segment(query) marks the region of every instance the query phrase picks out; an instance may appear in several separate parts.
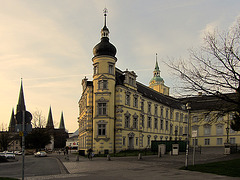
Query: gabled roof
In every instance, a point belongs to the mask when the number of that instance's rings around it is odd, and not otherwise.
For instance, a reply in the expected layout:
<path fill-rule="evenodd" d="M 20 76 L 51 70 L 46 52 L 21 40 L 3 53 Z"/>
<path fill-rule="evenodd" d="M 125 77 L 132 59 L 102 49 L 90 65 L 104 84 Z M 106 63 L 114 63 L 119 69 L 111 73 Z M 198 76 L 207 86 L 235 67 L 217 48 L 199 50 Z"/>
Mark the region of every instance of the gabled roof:
<path fill-rule="evenodd" d="M 139 82 L 136 82 L 137 87 L 137 91 L 142 94 L 142 96 L 150 99 L 157 102 L 167 106 L 171 108 L 180 109 L 180 110 L 184 110 L 183 108 L 183 104 L 177 99 L 170 96 L 164 95 L 144 85 Z M 116 68 L 116 74 L 115 72 L 116 80 L 116 85 L 124 85 L 124 81 L 125 77 L 123 73 L 120 69 Z"/>

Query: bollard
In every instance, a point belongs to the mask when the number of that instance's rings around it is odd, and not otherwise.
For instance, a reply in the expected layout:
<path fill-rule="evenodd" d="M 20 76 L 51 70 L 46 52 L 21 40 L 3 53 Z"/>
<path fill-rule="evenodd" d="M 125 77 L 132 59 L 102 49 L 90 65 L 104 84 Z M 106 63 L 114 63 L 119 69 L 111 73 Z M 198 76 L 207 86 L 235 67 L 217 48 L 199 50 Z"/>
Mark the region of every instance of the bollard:
<path fill-rule="evenodd" d="M 76 161 L 79 161 L 79 155 L 77 155 L 77 157 Z"/>
<path fill-rule="evenodd" d="M 109 154 L 107 156 L 107 160 L 110 161 L 111 161 L 111 158 Z"/>
<path fill-rule="evenodd" d="M 142 154 L 140 152 L 138 155 L 138 160 L 142 160 Z"/>

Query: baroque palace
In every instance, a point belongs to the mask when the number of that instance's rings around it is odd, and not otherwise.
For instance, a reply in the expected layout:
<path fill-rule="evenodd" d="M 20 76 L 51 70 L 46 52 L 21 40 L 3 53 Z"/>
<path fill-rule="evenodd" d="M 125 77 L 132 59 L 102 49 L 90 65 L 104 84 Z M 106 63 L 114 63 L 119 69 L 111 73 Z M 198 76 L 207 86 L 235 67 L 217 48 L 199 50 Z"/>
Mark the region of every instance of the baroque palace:
<path fill-rule="evenodd" d="M 217 100 L 211 97 L 201 95 L 187 99 L 179 99 L 169 96 L 169 88 L 164 84 L 164 80 L 160 77 L 160 72 L 157 60 L 153 73 L 153 77 L 150 82 L 148 87 L 137 81 L 137 76 L 135 72 L 127 70 L 123 71 L 116 67 L 117 58 L 115 57 L 117 51 L 114 45 L 109 42 L 109 30 L 106 25 L 106 10 L 104 16 L 104 26 L 101 31 L 101 41 L 93 49 L 94 58 L 92 58 L 93 66 L 93 80 L 89 82 L 86 76 L 82 81 L 82 94 L 79 103 L 79 115 L 78 119 L 79 125 L 79 150 L 85 150 L 92 148 L 95 153 L 113 153 L 128 149 L 141 149 L 150 148 L 152 140 L 159 140 L 186 140 L 188 132 L 190 137 L 192 130 L 197 130 L 197 137 L 194 141 L 197 145 L 208 146 L 222 146 L 227 142 L 236 143 L 240 141 L 240 134 L 230 129 L 229 121 L 231 120 L 231 113 L 220 117 L 213 123 L 207 121 L 214 112 L 205 113 L 213 107 L 214 107 Z M 190 102 L 191 109 L 185 106 Z M 193 143 L 193 139 L 190 138 L 190 143 Z"/>

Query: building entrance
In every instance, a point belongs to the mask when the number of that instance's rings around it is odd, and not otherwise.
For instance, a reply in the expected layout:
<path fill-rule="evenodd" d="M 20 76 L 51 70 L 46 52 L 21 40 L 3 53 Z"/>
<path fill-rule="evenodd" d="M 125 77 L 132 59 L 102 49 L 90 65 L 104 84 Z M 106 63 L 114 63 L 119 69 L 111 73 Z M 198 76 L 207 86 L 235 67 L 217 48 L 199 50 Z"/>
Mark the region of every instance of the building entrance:
<path fill-rule="evenodd" d="M 134 149 L 134 137 L 129 137 L 129 149 Z"/>

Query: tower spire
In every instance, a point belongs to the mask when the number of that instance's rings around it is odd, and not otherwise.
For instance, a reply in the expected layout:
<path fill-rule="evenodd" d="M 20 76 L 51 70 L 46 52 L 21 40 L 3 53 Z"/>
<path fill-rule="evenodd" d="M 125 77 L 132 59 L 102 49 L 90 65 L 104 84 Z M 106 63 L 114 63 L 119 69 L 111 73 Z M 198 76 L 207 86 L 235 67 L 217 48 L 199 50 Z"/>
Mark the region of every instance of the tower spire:
<path fill-rule="evenodd" d="M 17 112 L 24 111 L 26 111 L 26 109 L 24 97 L 23 87 L 22 82 L 22 77 L 21 80 L 21 84 L 20 89 L 18 102 L 17 107 Z"/>
<path fill-rule="evenodd" d="M 12 112 L 9 125 L 9 130 L 10 132 L 14 132 L 15 130 L 15 126 L 16 124 L 14 116 L 14 108 L 12 108 Z"/>
<path fill-rule="evenodd" d="M 51 106 L 50 107 L 48 117 L 46 128 L 53 129 L 54 129 L 54 127 L 52 115 Z"/>
<path fill-rule="evenodd" d="M 108 37 L 109 35 L 109 31 L 106 24 L 107 18 L 106 19 L 107 15 L 107 11 L 108 12 L 107 8 L 104 8 L 103 13 L 104 11 L 104 26 L 101 31 L 101 37 L 103 38 L 104 37 Z"/>
<path fill-rule="evenodd" d="M 63 114 L 63 113 L 62 111 L 61 116 L 59 128 L 60 129 L 65 129 L 64 119 Z"/>

